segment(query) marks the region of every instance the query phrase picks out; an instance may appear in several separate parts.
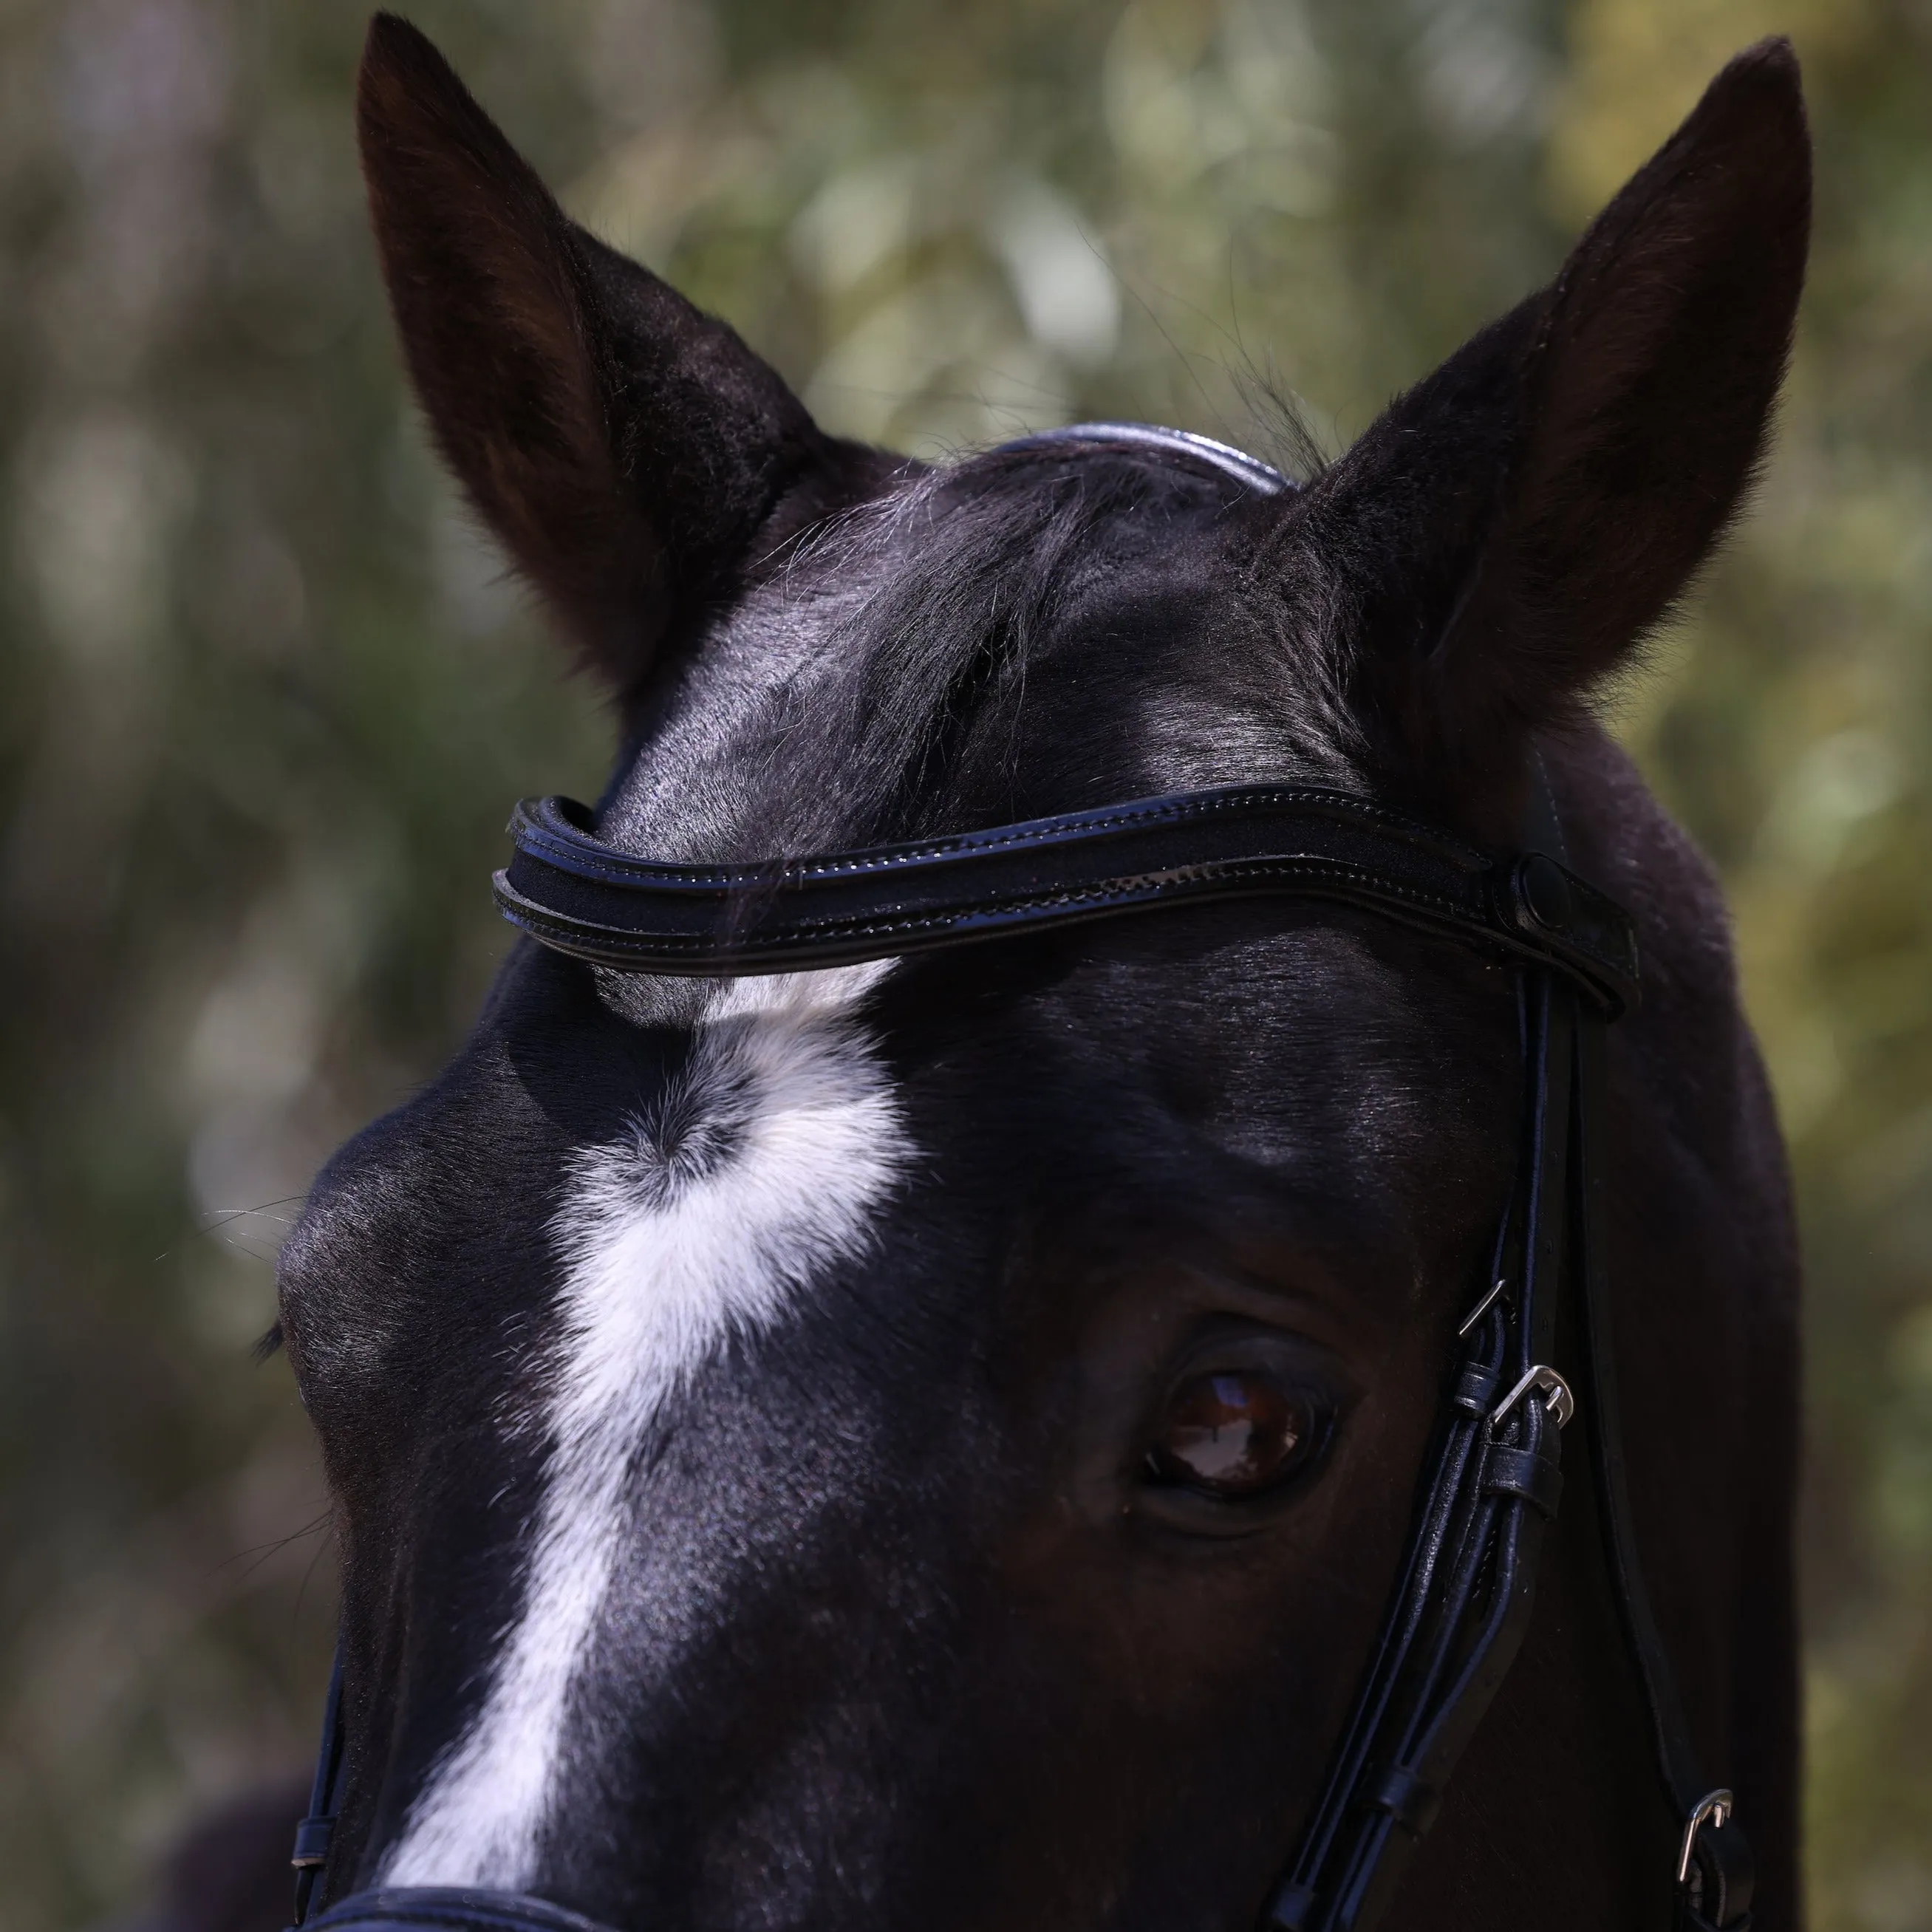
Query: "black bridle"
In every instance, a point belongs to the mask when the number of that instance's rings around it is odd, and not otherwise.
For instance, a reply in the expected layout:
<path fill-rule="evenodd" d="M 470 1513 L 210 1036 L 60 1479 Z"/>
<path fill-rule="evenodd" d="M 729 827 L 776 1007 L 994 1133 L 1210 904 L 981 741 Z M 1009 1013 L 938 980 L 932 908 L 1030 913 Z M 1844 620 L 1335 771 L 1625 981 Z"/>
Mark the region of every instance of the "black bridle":
<path fill-rule="evenodd" d="M 515 854 L 494 887 L 503 915 L 545 946 L 620 973 L 722 977 L 838 967 L 1185 903 L 1282 893 L 1339 902 L 1449 935 L 1516 962 L 1526 1059 L 1525 1145 L 1481 1292 L 1460 1328 L 1436 1443 L 1379 1638 L 1292 1863 L 1263 1909 L 1261 1932 L 1366 1932 L 1389 1904 L 1460 1755 L 1520 1648 L 1532 1608 L 1540 1546 L 1562 1496 L 1561 1436 L 1579 1407 L 1588 1433 L 1610 1588 L 1643 1694 L 1662 1792 L 1675 1824 L 1675 1932 L 1748 1932 L 1752 1862 L 1727 1792 L 1706 1785 L 1636 1562 L 1619 1436 L 1604 1235 L 1605 1026 L 1636 999 L 1639 961 L 1628 916 L 1572 872 L 1540 770 L 1528 849 L 1502 860 L 1366 798 L 1305 785 L 1198 791 L 868 850 L 747 866 L 687 866 L 632 857 L 596 838 L 586 808 L 557 799 L 522 804 L 511 823 Z M 384 1888 L 347 1897 L 309 1922 L 312 1931 L 608 1932 L 575 1912 L 524 1895 L 459 1888 Z M 327 1858 L 343 1766 L 340 1658 L 331 1682 L 311 1809 L 297 1834 L 297 1925 Z M 1136 425 L 1098 424 L 1028 440 L 1138 445 L 1216 467 L 1263 494 L 1288 487 L 1266 465 L 1205 440 Z M 1568 1378 L 1552 1365 L 1558 1305 L 1568 1284 L 1578 1313 L 1582 1358 Z"/>

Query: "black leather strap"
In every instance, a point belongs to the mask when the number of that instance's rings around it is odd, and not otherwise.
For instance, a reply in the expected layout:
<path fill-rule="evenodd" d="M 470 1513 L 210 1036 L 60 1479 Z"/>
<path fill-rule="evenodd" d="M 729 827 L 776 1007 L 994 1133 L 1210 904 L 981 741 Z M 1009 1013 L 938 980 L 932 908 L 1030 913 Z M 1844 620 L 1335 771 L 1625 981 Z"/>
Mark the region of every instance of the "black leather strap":
<path fill-rule="evenodd" d="M 1754 1872 L 1750 1846 L 1730 1810 L 1730 1792 L 1707 1786 L 1691 1740 L 1674 1672 L 1654 1622 L 1637 1556 L 1621 1438 L 1621 1414 L 1611 1321 L 1611 1279 L 1607 1250 L 1607 1045 L 1600 1016 L 1580 1012 L 1576 1034 L 1575 1177 L 1577 1267 L 1586 1388 L 1584 1405 L 1600 1529 L 1610 1588 L 1642 1689 L 1664 1795 L 1680 1835 L 1676 1910 L 1678 1932 L 1748 1932 Z M 1568 866 L 1570 853 L 1541 758 L 1536 754 L 1528 842 Z"/>
<path fill-rule="evenodd" d="M 1432 1482 L 1377 1654 L 1293 1867 L 1263 1914 L 1265 1932 L 1366 1932 L 1394 1893 L 1408 1856 L 1434 1815 L 1433 1802 L 1519 1643 L 1534 1581 L 1540 1522 L 1553 1516 L 1562 1491 L 1555 1427 L 1531 1430 L 1534 1439 L 1496 1440 L 1494 1411 L 1486 1440 L 1474 1420 L 1497 1378 L 1523 1371 L 1522 1353 L 1494 1361 L 1474 1343 L 1458 1368 Z M 1540 1013 L 1532 1034 L 1528 1230 L 1522 1301 L 1512 1329 L 1495 1295 L 1478 1308 L 1540 1360 L 1549 1361 L 1556 1301 L 1566 1280 L 1575 1279 L 1584 1335 L 1583 1393 L 1610 1584 L 1646 1698 L 1666 1802 L 1680 1834 L 1675 1932 L 1749 1932 L 1750 1854 L 1722 1793 L 1706 1786 L 1636 1560 L 1622 1458 L 1610 1312 L 1604 1148 L 1607 1082 L 1604 1012 L 1548 973 L 1531 975 Z M 1568 874 L 1562 830 L 1539 763 L 1524 873 L 1534 890 Z M 1443 1522 L 1480 1522 L 1476 1503 L 1455 1498 L 1472 1482 L 1484 1503 L 1516 1502 L 1518 1514 L 1492 1524 L 1492 1556 L 1466 1526 L 1457 1559 L 1444 1568 Z M 1464 1645 L 1463 1676 L 1435 1711 L 1399 1730 L 1406 1697 L 1412 1713 L 1425 1704 L 1434 1666 L 1419 1660 L 1443 1649 L 1445 1636 Z M 1472 1636 L 1456 1633 L 1454 1619 L 1480 1615 L 1486 1559 L 1491 1600 L 1510 1604 Z"/>
<path fill-rule="evenodd" d="M 1402 1570 L 1369 1670 L 1290 1869 L 1264 1908 L 1263 1932 L 1365 1932 L 1392 1900 L 1459 1758 L 1515 1657 L 1528 1624 L 1544 1529 L 1561 1493 L 1560 1424 L 1532 1372 L 1550 1363 L 1556 1301 L 1565 1268 L 1576 993 L 1559 976 L 1545 971 L 1526 975 L 1527 1098 L 1522 1184 L 1498 1234 L 1490 1276 L 1502 1291 L 1486 1295 L 1464 1327 L 1464 1348 Z"/>
<path fill-rule="evenodd" d="M 1663 1793 L 1681 1832 L 1688 1832 L 1689 1864 L 1678 1886 L 1681 1932 L 1742 1932 L 1749 1924 L 1754 1870 L 1748 1842 L 1733 1817 L 1692 1823 L 1700 1805 L 1717 1795 L 1706 1779 L 1682 1706 L 1676 1678 L 1654 1621 L 1636 1551 L 1622 1447 L 1605 1229 L 1608 1221 L 1604 1149 L 1607 1076 L 1604 1028 L 1595 1016 L 1585 1016 L 1578 1031 L 1580 1255 L 1592 1457 L 1611 1591 L 1641 1685 Z"/>
<path fill-rule="evenodd" d="M 365 1891 L 345 1898 L 310 1922 L 309 1932 L 608 1932 L 608 1928 L 573 1911 L 532 1896 L 480 1888 L 405 1887 Z"/>
<path fill-rule="evenodd" d="M 341 1719 L 344 1671 L 343 1652 L 338 1640 L 332 1666 L 308 1813 L 298 1826 L 291 1862 L 296 1874 L 292 1925 L 303 1927 L 317 1885 L 326 1868 L 335 1823 L 345 1742 Z"/>
<path fill-rule="evenodd" d="M 593 837 L 587 809 L 560 799 L 524 802 L 512 820 L 515 856 L 494 885 L 503 915 L 546 946 L 622 972 L 712 976 L 824 968 L 1144 910 L 1154 905 L 1283 892 L 1347 902 L 1551 967 L 1582 985 L 1612 1015 L 1634 1002 L 1639 968 L 1633 926 L 1616 904 L 1543 854 L 1506 863 L 1370 800 L 1312 787 L 1243 787 L 1179 794 L 937 838 L 837 854 L 730 866 L 677 865 L 630 856 Z"/>

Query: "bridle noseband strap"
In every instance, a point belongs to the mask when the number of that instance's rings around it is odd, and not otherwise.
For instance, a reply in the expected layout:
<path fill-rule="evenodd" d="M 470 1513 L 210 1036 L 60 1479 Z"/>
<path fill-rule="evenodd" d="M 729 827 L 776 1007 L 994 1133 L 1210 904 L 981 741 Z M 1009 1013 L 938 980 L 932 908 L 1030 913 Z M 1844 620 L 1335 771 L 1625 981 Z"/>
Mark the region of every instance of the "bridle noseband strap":
<path fill-rule="evenodd" d="M 472 1888 L 395 1887 L 358 1892 L 308 1922 L 305 1932 L 610 1932 L 600 1923 L 546 1900 L 524 1894 Z"/>

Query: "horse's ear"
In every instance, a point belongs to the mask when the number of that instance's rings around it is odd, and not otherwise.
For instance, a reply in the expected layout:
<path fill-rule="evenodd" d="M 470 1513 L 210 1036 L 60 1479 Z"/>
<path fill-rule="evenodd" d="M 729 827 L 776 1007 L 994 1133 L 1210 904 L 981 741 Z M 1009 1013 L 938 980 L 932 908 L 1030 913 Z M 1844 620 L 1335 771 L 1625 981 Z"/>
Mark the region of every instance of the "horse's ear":
<path fill-rule="evenodd" d="M 1804 266 L 1810 212 L 1810 156 L 1797 62 L 1788 42 L 1774 39 L 1738 56 L 1719 74 L 1686 122 L 1592 224 L 1552 284 L 1486 331 L 1388 410 L 1310 494 L 1304 526 L 1342 577 L 1352 634 L 1342 640 L 1352 704 L 1385 776 L 1439 798 L 1516 784 L 1524 732 L 1571 716 L 1593 686 L 1625 662 L 1712 550 L 1750 482 L 1788 356 Z"/>
<path fill-rule="evenodd" d="M 634 698 L 659 647 L 692 614 L 725 593 L 735 572 L 782 536 L 861 490 L 877 458 L 823 436 L 781 379 L 728 328 L 572 222 L 424 35 L 393 15 L 372 21 L 359 77 L 357 116 L 363 169 L 388 288 L 410 370 L 436 442 L 470 498 L 525 574 L 544 593 L 592 663 L 624 698 Z"/>

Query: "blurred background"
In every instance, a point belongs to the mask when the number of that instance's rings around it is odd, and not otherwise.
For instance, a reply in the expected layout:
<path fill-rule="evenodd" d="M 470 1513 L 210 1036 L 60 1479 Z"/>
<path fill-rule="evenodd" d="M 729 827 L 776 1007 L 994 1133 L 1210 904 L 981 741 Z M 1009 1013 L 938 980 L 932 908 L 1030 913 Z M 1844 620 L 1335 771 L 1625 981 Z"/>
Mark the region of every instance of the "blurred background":
<path fill-rule="evenodd" d="M 4 0 L 0 34 L 0 1921 L 11 1932 L 91 1926 L 137 1898 L 160 1849 L 196 1809 L 300 1766 L 316 1723 L 334 1610 L 320 1480 L 285 1364 L 249 1358 L 272 1316 L 272 1253 L 316 1165 L 340 1137 L 408 1093 L 459 1038 L 506 940 L 485 890 L 514 796 L 598 788 L 608 728 L 439 478 L 401 384 L 358 199 L 350 100 L 364 15 L 341 0 Z M 1932 1928 L 1932 4 L 1917 0 L 420 0 L 412 11 L 580 218 L 734 322 L 834 428 L 928 455 L 1082 416 L 1140 416 L 1244 440 L 1259 383 L 1293 392 L 1331 452 L 1475 327 L 1550 274 L 1580 225 L 1672 126 L 1726 55 L 1769 30 L 1792 33 L 1805 61 L 1821 169 L 1814 272 L 1780 435 L 1754 513 L 1646 674 L 1620 695 L 1618 727 L 1723 872 L 1798 1173 L 1810 1276 L 1810 1474 L 1804 1525 L 1812 1909 L 1820 1932 Z"/>

